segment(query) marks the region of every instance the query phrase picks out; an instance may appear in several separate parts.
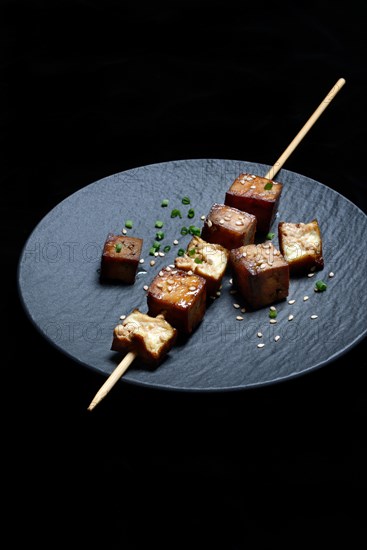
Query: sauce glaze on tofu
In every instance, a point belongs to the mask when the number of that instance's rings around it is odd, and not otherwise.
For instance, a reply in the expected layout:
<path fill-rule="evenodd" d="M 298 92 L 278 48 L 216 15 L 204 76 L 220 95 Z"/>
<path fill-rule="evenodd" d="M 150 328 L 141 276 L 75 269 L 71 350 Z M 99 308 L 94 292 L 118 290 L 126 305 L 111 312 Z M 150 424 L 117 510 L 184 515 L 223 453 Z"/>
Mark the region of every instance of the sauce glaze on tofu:
<path fill-rule="evenodd" d="M 289 289 L 289 268 L 288 264 L 278 249 L 270 242 L 266 242 L 258 245 L 247 245 L 230 251 L 230 263 L 233 273 L 233 277 L 234 283 L 247 304 L 250 308 L 255 310 L 280 301 L 285 299 L 288 295 Z"/>
<path fill-rule="evenodd" d="M 168 323 L 162 316 L 152 317 L 139 311 L 139 309 L 134 309 L 130 315 L 128 315 L 124 321 L 115 327 L 113 334 L 113 339 L 111 349 L 115 351 L 122 352 L 135 351 L 143 362 L 154 366 L 159 364 L 174 345 L 177 335 L 177 330 Z"/>
<path fill-rule="evenodd" d="M 159 314 L 163 314 L 166 320 L 182 334 L 190 334 L 203 319 L 206 309 L 206 280 L 198 274 L 190 274 L 186 271 L 178 269 L 174 269 L 170 271 L 163 269 L 156 276 L 148 287 L 147 295 L 148 311 L 149 315 L 154 316 Z"/>
<path fill-rule="evenodd" d="M 218 244 L 229 250 L 246 244 L 250 244 L 254 242 L 256 229 L 256 217 L 251 214 L 230 206 L 222 204 L 214 203 L 211 208 L 205 220 L 201 234 L 202 238 L 209 243 Z"/>
<path fill-rule="evenodd" d="M 219 289 L 224 274 L 226 270 L 229 256 L 229 250 L 218 244 L 208 243 L 200 237 L 196 236 L 191 239 L 188 245 L 185 254 L 175 259 L 175 266 L 180 269 L 197 274 L 205 278 L 207 286 L 207 296 L 214 296 Z"/>
<path fill-rule="evenodd" d="M 126 284 L 130 284 L 134 283 L 141 253 L 143 243 L 142 239 L 135 237 L 131 237 L 123 235 L 116 235 L 109 233 L 104 244 L 101 261 L 101 269 L 100 274 L 101 280 L 105 280 L 118 281 Z"/>
<path fill-rule="evenodd" d="M 225 204 L 246 212 L 253 214 L 257 220 L 257 231 L 264 234 L 268 233 L 274 220 L 277 210 L 282 191 L 283 185 L 279 182 L 247 173 L 241 173 L 235 180 L 226 193 L 225 198 Z"/>
<path fill-rule="evenodd" d="M 278 225 L 278 237 L 280 249 L 283 255 L 289 264 L 291 274 L 304 274 L 311 270 L 321 270 L 324 266 L 321 234 L 317 218 L 308 223 L 298 223 L 280 222 Z"/>

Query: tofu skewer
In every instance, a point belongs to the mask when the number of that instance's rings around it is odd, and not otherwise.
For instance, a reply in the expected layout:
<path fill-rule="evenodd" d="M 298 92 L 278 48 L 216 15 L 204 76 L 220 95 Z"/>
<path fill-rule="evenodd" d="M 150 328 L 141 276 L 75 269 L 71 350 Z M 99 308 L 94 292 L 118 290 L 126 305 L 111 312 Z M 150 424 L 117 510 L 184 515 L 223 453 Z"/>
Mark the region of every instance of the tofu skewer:
<path fill-rule="evenodd" d="M 161 311 L 156 318 L 164 320 L 164 316 L 167 312 L 161 310 L 168 305 L 168 314 L 171 320 L 177 321 L 184 333 L 189 334 L 193 331 L 203 318 L 205 311 L 205 304 L 207 289 L 207 280 L 199 275 L 195 284 L 194 294 L 200 298 L 189 303 L 183 300 L 185 306 L 180 312 L 172 301 L 168 299 L 165 294 L 161 292 L 163 285 L 167 283 L 169 288 L 175 290 L 174 294 L 182 292 L 179 284 L 177 289 L 168 283 L 165 276 L 159 275 L 152 282 L 148 295 L 149 312 Z M 310 117 L 292 141 L 264 177 L 271 181 L 326 108 L 345 84 L 345 78 L 340 78 Z M 131 348 L 122 360 L 110 375 L 98 391 L 88 407 L 89 411 L 93 410 L 98 403 L 103 399 L 139 355 L 139 347 L 132 337 L 130 344 L 125 342 L 126 347 Z M 238 260 L 238 250 L 242 251 L 241 257 L 246 257 L 246 245 L 234 249 L 230 252 L 232 265 Z M 173 328 L 174 336 L 163 344 L 162 356 L 171 348 L 176 338 L 176 330 L 167 322 L 168 327 Z M 116 326 L 114 333 L 114 339 L 112 349 L 118 349 Z M 286 272 L 284 293 L 286 296 L 289 277 Z M 181 269 L 177 269 L 181 278 L 189 275 Z M 132 268 L 133 273 L 127 282 L 133 282 L 135 274 L 135 267 Z M 255 309 L 265 304 L 255 304 Z M 156 362 L 161 359 L 159 353 Z M 182 303 L 182 294 L 179 299 Z M 184 279 L 184 287 L 187 283 Z"/>

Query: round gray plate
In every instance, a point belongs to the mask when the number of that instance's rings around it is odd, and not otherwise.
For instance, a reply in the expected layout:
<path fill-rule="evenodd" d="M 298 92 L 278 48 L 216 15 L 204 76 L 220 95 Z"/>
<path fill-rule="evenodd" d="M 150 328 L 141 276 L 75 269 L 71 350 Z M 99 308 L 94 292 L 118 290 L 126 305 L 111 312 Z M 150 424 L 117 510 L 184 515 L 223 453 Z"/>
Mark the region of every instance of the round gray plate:
<path fill-rule="evenodd" d="M 180 234 L 181 227 L 194 224 L 200 227 L 213 202 L 223 202 L 226 190 L 241 171 L 264 175 L 270 166 L 237 160 L 195 159 L 168 162 L 139 167 L 101 179 L 77 191 L 50 211 L 34 229 L 21 254 L 18 273 L 19 290 L 26 312 L 42 334 L 63 353 L 92 369 L 109 375 L 122 357 L 110 350 L 113 329 L 122 314 L 127 314 L 136 307 L 146 312 L 146 294 L 142 286 L 149 284 L 162 267 L 173 262 L 179 247 L 185 248 L 190 238 Z M 165 361 L 152 372 L 136 360 L 121 379 L 128 382 L 157 388 L 190 391 L 219 391 L 241 389 L 273 383 L 303 374 L 328 363 L 347 351 L 367 334 L 367 303 L 365 265 L 367 254 L 367 216 L 346 198 L 319 182 L 286 170 L 280 170 L 276 179 L 284 184 L 278 215 L 273 226 L 276 235 L 273 241 L 277 247 L 277 225 L 278 221 L 305 222 L 317 217 L 322 231 L 325 267 L 312 278 L 305 277 L 291 280 L 288 300 L 296 300 L 292 306 L 286 302 L 278 304 L 277 324 L 269 324 L 268 309 L 245 313 L 242 321 L 235 320 L 239 312 L 232 304 L 241 302 L 241 297 L 231 293 L 230 273 L 224 277 L 221 295 L 209 305 L 203 321 L 189 340 L 174 347 Z M 127 218 L 133 220 L 134 226 L 127 233 L 144 239 L 142 256 L 146 261 L 140 265 L 135 285 L 101 284 L 99 278 L 100 259 L 105 238 L 109 232 L 120 232 Z M 162 246 L 170 244 L 171 250 L 151 267 L 148 253 L 155 236 L 156 219 L 164 221 Z M 315 293 L 313 289 L 316 279 L 323 279 L 329 285 L 325 292 Z M 169 217 L 173 207 L 182 210 L 182 219 Z M 191 206 L 186 206 L 181 203 L 182 196 L 190 196 Z M 189 207 L 195 208 L 195 218 L 187 219 Z M 170 201 L 168 208 L 161 208 L 161 201 L 166 198 Z M 330 271 L 335 273 L 334 278 L 327 278 Z M 257 335 L 259 331 L 264 335 L 260 340 Z M 256 346 L 261 342 L 266 345 L 262 348 Z"/>

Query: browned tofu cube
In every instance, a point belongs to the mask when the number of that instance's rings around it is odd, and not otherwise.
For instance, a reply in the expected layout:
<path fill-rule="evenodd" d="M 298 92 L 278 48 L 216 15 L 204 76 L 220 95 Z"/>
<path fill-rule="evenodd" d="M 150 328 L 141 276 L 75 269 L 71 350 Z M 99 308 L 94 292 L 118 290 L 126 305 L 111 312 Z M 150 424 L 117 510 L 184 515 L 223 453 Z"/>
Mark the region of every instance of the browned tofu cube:
<path fill-rule="evenodd" d="M 229 255 L 229 250 L 218 244 L 208 243 L 198 236 L 194 236 L 188 244 L 185 254 L 175 259 L 175 266 L 180 269 L 199 275 L 205 278 L 207 287 L 207 297 L 212 296 L 218 291 L 227 266 Z"/>
<path fill-rule="evenodd" d="M 143 240 L 139 238 L 122 235 L 116 235 L 109 233 L 104 245 L 101 262 L 101 268 L 100 275 L 102 280 L 120 281 L 121 283 L 130 284 L 134 283 L 141 253 Z"/>
<path fill-rule="evenodd" d="M 148 311 L 149 315 L 154 316 L 159 314 L 163 314 L 166 320 L 182 334 L 191 334 L 204 317 L 206 306 L 206 282 L 204 278 L 195 274 L 190 274 L 183 270 L 175 269 L 168 271 L 164 268 L 153 280 L 148 289 L 147 295 Z"/>
<path fill-rule="evenodd" d="M 239 247 L 246 244 L 250 244 L 254 242 L 256 227 L 256 219 L 253 215 L 223 204 L 219 204 L 215 203 L 211 208 L 209 213 L 205 219 L 201 235 L 204 240 L 210 243 L 219 244 L 228 250 Z"/>
<path fill-rule="evenodd" d="M 257 232 L 264 234 L 268 233 L 274 220 L 277 211 L 282 189 L 282 184 L 262 177 L 253 175 L 246 173 L 241 173 L 232 184 L 225 196 L 225 204 L 243 211 L 253 214 L 257 220 Z"/>
<path fill-rule="evenodd" d="M 317 218 L 308 223 L 298 223 L 280 222 L 278 225 L 278 237 L 280 250 L 289 265 L 291 274 L 303 274 L 308 272 L 322 269 L 324 265 L 321 234 Z"/>
<path fill-rule="evenodd" d="M 248 245 L 235 249 L 230 252 L 230 262 L 233 272 L 233 281 L 249 308 L 256 310 L 280 301 L 287 297 L 289 290 L 289 268 L 288 264 L 278 249 L 276 249 L 270 241 L 256 245 Z"/>
<path fill-rule="evenodd" d="M 144 363 L 154 366 L 158 365 L 164 358 L 173 346 L 177 336 L 177 330 L 168 323 L 162 316 L 152 317 L 139 311 L 139 309 L 134 309 L 131 314 L 127 316 L 123 322 L 116 326 L 113 333 L 112 350 L 125 353 L 131 351 L 135 352 Z"/>

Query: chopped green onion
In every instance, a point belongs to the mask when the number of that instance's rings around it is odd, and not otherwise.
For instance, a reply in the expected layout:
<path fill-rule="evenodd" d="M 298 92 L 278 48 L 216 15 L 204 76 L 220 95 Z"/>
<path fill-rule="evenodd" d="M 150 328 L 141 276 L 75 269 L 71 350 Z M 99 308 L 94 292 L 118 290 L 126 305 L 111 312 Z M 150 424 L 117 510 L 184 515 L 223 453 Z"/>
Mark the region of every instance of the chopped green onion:
<path fill-rule="evenodd" d="M 183 256 L 185 254 L 185 250 L 181 248 L 180 248 L 177 253 L 178 256 Z"/>
<path fill-rule="evenodd" d="M 271 182 L 269 182 L 265 184 L 264 189 L 267 190 L 271 190 L 273 186 L 273 183 Z"/>
<path fill-rule="evenodd" d="M 166 245 L 163 250 L 165 253 L 169 252 L 171 248 L 171 247 L 170 245 Z"/>
<path fill-rule="evenodd" d="M 201 229 L 199 227 L 195 226 L 191 225 L 193 226 L 189 226 L 189 233 L 193 235 L 200 236 L 201 232 Z"/>
<path fill-rule="evenodd" d="M 173 209 L 171 212 L 171 218 L 179 217 L 182 218 L 182 215 L 180 210 L 178 209 Z"/>
<path fill-rule="evenodd" d="M 275 234 L 276 233 L 270 232 L 266 235 L 266 240 L 272 240 L 274 238 Z"/>
<path fill-rule="evenodd" d="M 325 291 L 327 288 L 327 286 L 325 282 L 321 280 L 317 280 L 315 284 L 315 290 L 318 291 Z"/>
<path fill-rule="evenodd" d="M 195 212 L 194 209 L 189 209 L 188 214 L 188 218 L 193 218 L 195 216 Z"/>
<path fill-rule="evenodd" d="M 182 227 L 181 231 L 181 235 L 187 235 L 189 231 L 187 227 Z"/>
<path fill-rule="evenodd" d="M 274 319 L 277 317 L 277 311 L 275 310 L 270 309 L 269 312 L 269 318 Z"/>
<path fill-rule="evenodd" d="M 156 233 L 156 239 L 160 241 L 161 239 L 162 241 L 164 237 L 164 233 L 161 231 L 160 231 Z"/>
<path fill-rule="evenodd" d="M 203 263 L 203 260 L 199 258 L 195 258 L 195 263 L 199 264 Z"/>
<path fill-rule="evenodd" d="M 157 252 L 160 248 L 160 243 L 156 241 L 154 241 L 153 245 L 153 249 L 154 247 Z"/>
<path fill-rule="evenodd" d="M 196 250 L 197 249 L 193 248 L 189 250 L 188 253 L 189 256 L 194 256 L 196 252 Z"/>
<path fill-rule="evenodd" d="M 162 228 L 164 224 L 163 223 L 162 221 L 158 220 L 155 223 L 155 227 L 158 228 Z"/>
<path fill-rule="evenodd" d="M 132 220 L 126 220 L 125 225 L 125 227 L 131 229 L 133 227 L 133 223 Z"/>
<path fill-rule="evenodd" d="M 121 252 L 122 248 L 122 243 L 117 243 L 115 246 L 115 250 L 117 253 Z"/>
<path fill-rule="evenodd" d="M 190 204 L 190 198 L 186 196 L 182 198 L 182 204 L 186 205 Z"/>
<path fill-rule="evenodd" d="M 155 247 L 151 247 L 149 251 L 149 255 L 154 256 L 156 252 L 156 248 Z"/>
<path fill-rule="evenodd" d="M 168 199 L 164 199 L 161 204 L 162 207 L 167 207 L 169 203 L 169 200 Z"/>

